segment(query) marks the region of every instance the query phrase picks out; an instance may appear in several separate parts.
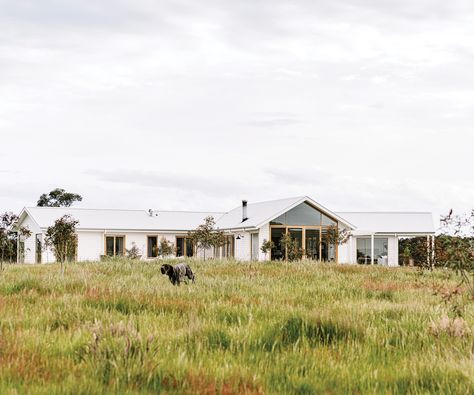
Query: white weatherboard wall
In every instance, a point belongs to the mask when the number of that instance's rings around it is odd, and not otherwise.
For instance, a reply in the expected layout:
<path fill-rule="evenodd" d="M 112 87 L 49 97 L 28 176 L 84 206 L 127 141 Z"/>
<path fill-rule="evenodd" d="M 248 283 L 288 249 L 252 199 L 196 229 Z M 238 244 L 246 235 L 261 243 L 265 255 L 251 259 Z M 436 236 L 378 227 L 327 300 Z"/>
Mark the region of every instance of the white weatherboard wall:
<path fill-rule="evenodd" d="M 104 249 L 104 233 L 99 231 L 95 232 L 85 232 L 77 231 L 78 239 L 78 244 L 77 259 L 80 261 L 84 261 L 99 260 L 102 253 Z"/>
<path fill-rule="evenodd" d="M 235 247 L 235 260 L 243 260 L 247 261 L 251 260 L 251 236 L 250 232 L 240 232 L 234 235 Z M 237 236 L 240 234 L 241 238 L 237 240 Z"/>
<path fill-rule="evenodd" d="M 42 233 L 41 229 L 38 226 L 28 215 L 21 224 L 23 226 L 28 228 L 31 232 L 31 236 L 24 239 L 24 249 L 25 247 L 24 256 L 24 263 L 35 263 L 36 259 L 36 244 L 35 242 L 36 238 L 36 234 Z"/>
<path fill-rule="evenodd" d="M 388 236 L 388 265 L 391 266 L 397 266 L 399 265 L 398 258 L 398 254 L 399 250 L 398 245 L 398 237 L 394 236 L 390 236 L 389 238 Z"/>
<path fill-rule="evenodd" d="M 352 262 L 350 260 L 350 252 L 351 254 L 350 247 L 350 243 L 348 242 L 338 246 L 338 263 L 342 263 L 343 264 Z"/>
<path fill-rule="evenodd" d="M 266 259 L 270 260 L 270 252 L 267 253 L 267 257 L 261 250 L 261 247 L 263 244 L 265 240 L 270 240 L 270 227 L 268 222 L 261 227 L 259 229 L 259 257 L 258 261 L 265 261 Z"/>

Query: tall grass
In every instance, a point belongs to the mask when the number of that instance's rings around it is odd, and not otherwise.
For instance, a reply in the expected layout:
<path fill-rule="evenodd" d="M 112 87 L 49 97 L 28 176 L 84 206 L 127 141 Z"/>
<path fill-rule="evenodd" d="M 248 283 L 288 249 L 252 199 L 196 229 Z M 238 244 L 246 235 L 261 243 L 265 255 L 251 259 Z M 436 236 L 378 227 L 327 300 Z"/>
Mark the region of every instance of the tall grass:
<path fill-rule="evenodd" d="M 119 260 L 114 262 L 70 264 L 62 278 L 56 265 L 26 266 L 10 265 L 0 275 L 0 393 L 67 394 L 157 393 L 222 394 L 405 393 L 474 393 L 474 364 L 471 358 L 472 337 L 433 336 L 428 329 L 431 321 L 440 318 L 444 309 L 432 291 L 436 285 L 456 285 L 456 278 L 451 273 L 440 271 L 422 276 L 412 269 L 315 264 L 310 262 L 292 264 L 189 261 L 196 273 L 196 284 L 175 287 L 159 272 L 160 262 L 134 262 Z M 473 307 L 468 307 L 466 318 L 474 315 Z"/>

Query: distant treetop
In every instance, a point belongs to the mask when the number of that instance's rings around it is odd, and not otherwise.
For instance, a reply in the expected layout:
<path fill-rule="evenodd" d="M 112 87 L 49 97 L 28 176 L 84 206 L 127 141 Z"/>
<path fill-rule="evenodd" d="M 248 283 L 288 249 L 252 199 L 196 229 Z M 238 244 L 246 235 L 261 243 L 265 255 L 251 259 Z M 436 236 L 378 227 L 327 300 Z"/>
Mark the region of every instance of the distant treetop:
<path fill-rule="evenodd" d="M 60 188 L 56 188 L 47 194 L 42 194 L 37 202 L 37 207 L 70 207 L 74 202 L 78 201 L 82 201 L 82 196 L 78 194 L 66 192 L 65 190 Z"/>

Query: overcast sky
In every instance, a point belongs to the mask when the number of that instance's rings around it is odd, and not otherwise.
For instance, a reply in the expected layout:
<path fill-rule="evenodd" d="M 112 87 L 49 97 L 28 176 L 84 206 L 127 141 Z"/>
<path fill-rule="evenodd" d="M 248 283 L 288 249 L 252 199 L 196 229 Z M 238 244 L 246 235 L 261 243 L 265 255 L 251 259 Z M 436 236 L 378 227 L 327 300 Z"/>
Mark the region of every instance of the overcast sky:
<path fill-rule="evenodd" d="M 197 210 L 230 210 L 244 197 L 251 202 L 307 194 L 332 210 L 420 210 L 441 213 L 452 207 L 464 210 L 474 207 L 474 2 L 470 0 L 242 0 L 236 1 L 196 0 L 0 0 L 0 211 L 21 209 L 24 205 L 34 205 L 39 195 L 58 186 L 83 195 L 82 207 L 143 208 Z"/>

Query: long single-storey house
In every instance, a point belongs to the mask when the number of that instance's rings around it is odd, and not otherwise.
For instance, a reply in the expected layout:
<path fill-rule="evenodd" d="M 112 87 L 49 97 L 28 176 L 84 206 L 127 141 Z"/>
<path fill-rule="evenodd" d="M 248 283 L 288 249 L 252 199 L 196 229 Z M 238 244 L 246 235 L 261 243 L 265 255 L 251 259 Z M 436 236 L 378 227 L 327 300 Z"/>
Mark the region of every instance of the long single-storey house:
<path fill-rule="evenodd" d="M 201 257 L 205 253 L 196 248 L 187 234 L 203 223 L 205 217 L 212 216 L 215 220 L 217 228 L 225 233 L 226 240 L 223 246 L 206 252 L 206 256 L 218 259 L 229 258 L 245 261 L 281 260 L 285 258 L 286 252 L 280 242 L 283 236 L 288 233 L 297 241 L 306 258 L 318 261 L 330 261 L 342 263 L 377 264 L 398 266 L 398 239 L 404 237 L 425 236 L 428 244 L 434 242 L 435 229 L 432 214 L 427 212 L 333 212 L 307 196 L 297 197 L 249 204 L 245 201 L 239 206 L 228 212 L 203 212 L 69 208 L 25 207 L 19 217 L 19 225 L 29 227 L 32 236 L 19 240 L 20 261 L 27 263 L 46 263 L 55 261 L 53 252 L 44 246 L 45 231 L 58 219 L 67 214 L 79 221 L 77 228 L 78 241 L 76 255 L 78 261 L 98 260 L 105 256 L 121 256 L 134 246 L 140 250 L 141 259 L 153 259 L 157 257 L 157 247 L 163 237 L 173 245 L 174 255 L 178 257 Z M 345 231 L 349 235 L 341 245 L 327 234 L 335 228 Z M 275 247 L 267 255 L 260 250 L 265 240 L 273 240 Z"/>

